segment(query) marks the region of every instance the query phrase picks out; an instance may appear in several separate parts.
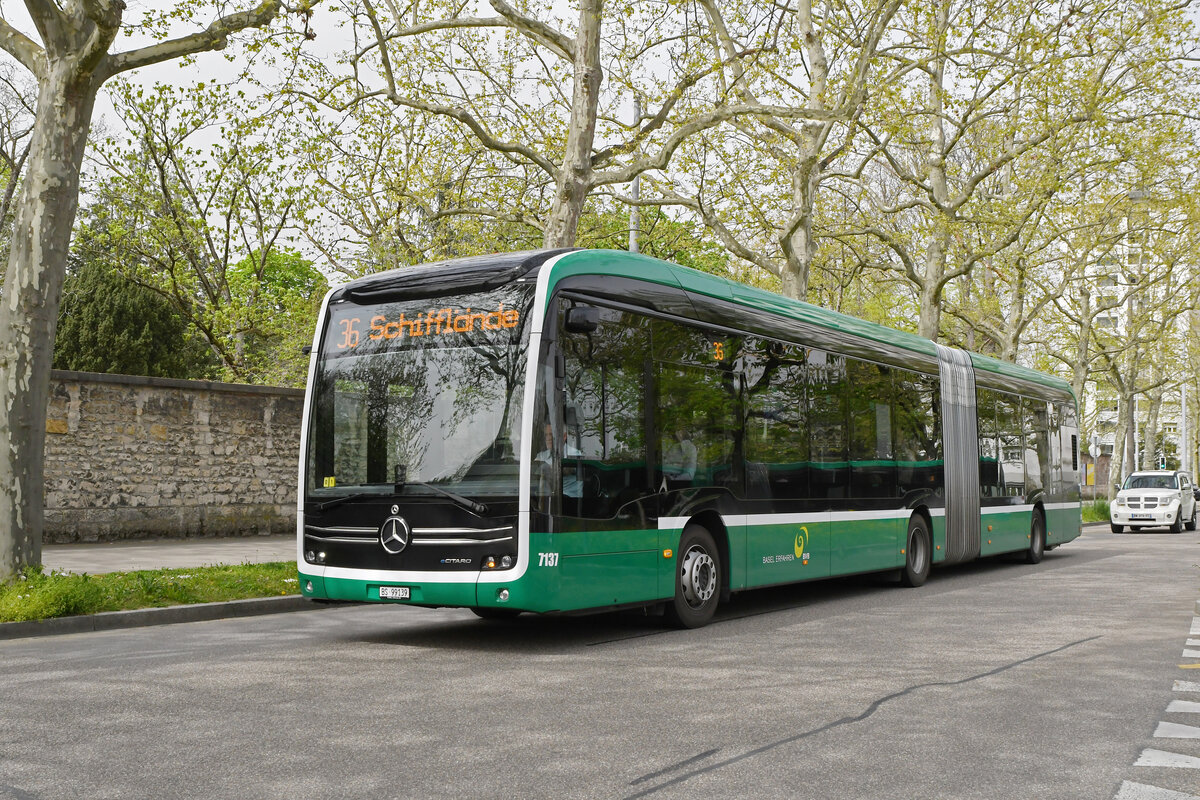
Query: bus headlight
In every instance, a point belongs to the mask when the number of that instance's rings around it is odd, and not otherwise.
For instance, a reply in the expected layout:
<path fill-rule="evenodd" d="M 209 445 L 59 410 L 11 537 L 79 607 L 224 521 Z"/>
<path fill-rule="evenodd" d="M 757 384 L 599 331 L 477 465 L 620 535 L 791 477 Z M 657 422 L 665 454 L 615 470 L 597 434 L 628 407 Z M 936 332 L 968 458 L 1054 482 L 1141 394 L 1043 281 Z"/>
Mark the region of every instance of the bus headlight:
<path fill-rule="evenodd" d="M 501 568 L 507 569 L 511 567 L 513 563 L 512 556 L 508 555 L 504 555 L 501 559 L 500 564 Z"/>

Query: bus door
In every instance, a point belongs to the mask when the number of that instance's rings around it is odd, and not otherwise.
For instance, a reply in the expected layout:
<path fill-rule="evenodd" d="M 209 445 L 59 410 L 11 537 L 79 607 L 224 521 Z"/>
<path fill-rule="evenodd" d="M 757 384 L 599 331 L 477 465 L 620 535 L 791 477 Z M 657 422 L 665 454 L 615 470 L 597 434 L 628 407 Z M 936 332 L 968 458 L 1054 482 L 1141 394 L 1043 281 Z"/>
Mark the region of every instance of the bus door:
<path fill-rule="evenodd" d="M 640 315 L 566 299 L 560 301 L 559 343 L 561 379 L 549 431 L 561 430 L 561 441 L 550 441 L 548 448 L 562 468 L 554 486 L 554 546 L 557 552 L 564 608 L 586 608 L 663 599 L 659 572 L 669 570 L 662 565 L 657 526 L 658 500 L 649 469 L 646 403 L 650 335 L 648 319 Z M 572 308 L 587 308 L 594 323 L 569 325 L 565 321 Z M 571 319 L 583 319 L 579 311 Z"/>
<path fill-rule="evenodd" d="M 738 363 L 742 338 L 664 320 L 653 320 L 654 391 L 653 442 L 654 483 L 659 496 L 662 549 L 677 548 L 681 531 L 687 520 L 705 511 L 715 511 L 721 516 L 729 541 L 729 583 L 735 589 L 745 586 L 744 533 L 737 498 L 741 493 L 742 476 L 741 435 L 739 414 L 741 385 Z M 662 576 L 673 592 L 674 574 Z M 721 531 L 712 531 L 719 541 Z"/>

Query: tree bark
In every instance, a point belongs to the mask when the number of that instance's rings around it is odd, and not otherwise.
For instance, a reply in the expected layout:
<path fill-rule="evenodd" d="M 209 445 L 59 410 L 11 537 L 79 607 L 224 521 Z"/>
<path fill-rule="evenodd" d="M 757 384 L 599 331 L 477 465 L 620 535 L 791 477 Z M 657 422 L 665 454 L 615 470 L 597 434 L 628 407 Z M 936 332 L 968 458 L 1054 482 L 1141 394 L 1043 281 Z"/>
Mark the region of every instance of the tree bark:
<path fill-rule="evenodd" d="M 575 51 L 573 98 L 565 153 L 557 175 L 555 203 L 545 229 L 544 246 L 549 248 L 574 246 L 579 221 L 592 184 L 592 149 L 595 135 L 597 110 L 603 73 L 599 62 L 602 0 L 585 0 L 581 3 L 580 20 Z"/>
<path fill-rule="evenodd" d="M 0 442 L 6 443 L 7 451 L 0 460 L 0 576 L 11 574 L 28 565 L 40 564 L 44 495 L 43 453 L 50 372 L 60 292 L 65 272 L 69 243 L 78 204 L 79 175 L 97 88 L 90 75 L 79 76 L 74 62 L 60 61 L 47 65 L 41 84 L 35 124 L 23 185 L 17 206 L 0 316 Z"/>

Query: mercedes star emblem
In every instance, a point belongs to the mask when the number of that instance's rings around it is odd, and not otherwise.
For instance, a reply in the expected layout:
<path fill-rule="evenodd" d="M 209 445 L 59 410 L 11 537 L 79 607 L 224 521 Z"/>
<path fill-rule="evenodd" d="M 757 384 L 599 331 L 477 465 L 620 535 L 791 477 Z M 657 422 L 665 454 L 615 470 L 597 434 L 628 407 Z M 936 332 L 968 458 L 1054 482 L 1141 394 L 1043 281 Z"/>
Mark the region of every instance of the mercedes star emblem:
<path fill-rule="evenodd" d="M 389 554 L 398 554 L 404 550 L 409 543 L 410 529 L 407 523 L 403 518 L 396 516 L 391 516 L 381 525 L 379 537 L 382 546 Z"/>

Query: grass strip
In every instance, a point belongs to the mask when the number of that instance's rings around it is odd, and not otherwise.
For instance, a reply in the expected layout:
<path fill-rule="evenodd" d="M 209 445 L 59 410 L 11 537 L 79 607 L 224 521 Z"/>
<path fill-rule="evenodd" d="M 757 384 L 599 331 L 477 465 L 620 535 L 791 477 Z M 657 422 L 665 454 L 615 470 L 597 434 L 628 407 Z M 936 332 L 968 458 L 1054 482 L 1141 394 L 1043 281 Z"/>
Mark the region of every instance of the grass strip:
<path fill-rule="evenodd" d="M 118 572 L 93 575 L 52 571 L 48 573 L 37 567 L 27 569 L 15 579 L 0 586 L 0 622 L 27 621 L 93 613 L 199 603 L 261 598 L 299 593 L 295 561 L 281 562 Z"/>
<path fill-rule="evenodd" d="M 1084 523 L 1093 522 L 1110 522 L 1110 506 L 1107 500 L 1101 499 L 1082 504 L 1082 519 Z"/>

